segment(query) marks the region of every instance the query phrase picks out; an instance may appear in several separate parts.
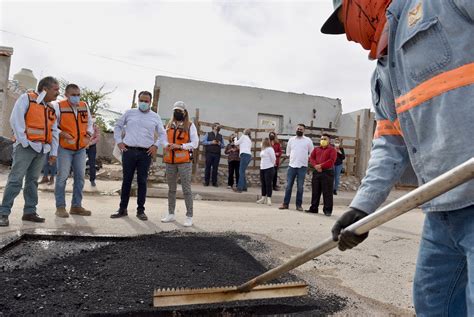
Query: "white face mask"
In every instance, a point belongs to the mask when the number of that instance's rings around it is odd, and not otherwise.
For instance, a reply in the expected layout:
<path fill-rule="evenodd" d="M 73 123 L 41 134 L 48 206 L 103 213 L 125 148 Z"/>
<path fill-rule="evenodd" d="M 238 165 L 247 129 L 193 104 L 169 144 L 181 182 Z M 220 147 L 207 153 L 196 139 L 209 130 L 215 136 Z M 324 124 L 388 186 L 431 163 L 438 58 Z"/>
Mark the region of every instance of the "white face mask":
<path fill-rule="evenodd" d="M 341 146 L 340 145 L 340 143 L 335 143 L 334 145 L 337 147 Z"/>

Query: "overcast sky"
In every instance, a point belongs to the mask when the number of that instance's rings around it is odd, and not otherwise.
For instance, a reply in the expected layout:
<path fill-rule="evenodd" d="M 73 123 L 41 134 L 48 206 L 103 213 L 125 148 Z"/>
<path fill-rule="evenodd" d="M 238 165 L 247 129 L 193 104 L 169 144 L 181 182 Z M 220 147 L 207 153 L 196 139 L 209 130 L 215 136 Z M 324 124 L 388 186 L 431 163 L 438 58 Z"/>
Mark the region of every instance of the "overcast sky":
<path fill-rule="evenodd" d="M 324 21 L 332 11 L 332 0 L 295 1 L 68 1 L 12 1 L 0 0 L 0 45 L 14 47 L 10 77 L 22 68 L 31 68 L 37 78 L 51 75 L 94 89 L 104 84 L 107 90 L 115 90 L 109 102 L 112 108 L 123 111 L 130 106 L 134 89 L 153 91 L 154 77 L 158 75 L 189 78 L 214 82 L 241 85 L 331 97 L 342 99 L 343 112 L 371 107 L 369 79 L 375 64 L 367 59 L 368 53 L 352 42 L 347 42 L 345 35 L 335 36 L 322 35 L 319 30 Z"/>

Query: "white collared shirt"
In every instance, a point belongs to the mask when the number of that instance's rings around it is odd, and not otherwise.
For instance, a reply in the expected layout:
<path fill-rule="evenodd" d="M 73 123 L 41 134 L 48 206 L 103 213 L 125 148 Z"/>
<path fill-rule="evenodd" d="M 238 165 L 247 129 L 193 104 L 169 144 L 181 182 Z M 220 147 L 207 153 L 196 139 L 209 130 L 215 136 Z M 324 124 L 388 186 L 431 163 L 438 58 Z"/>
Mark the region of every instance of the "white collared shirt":
<path fill-rule="evenodd" d="M 234 144 L 237 146 L 239 146 L 240 154 L 244 153 L 252 155 L 251 151 L 252 143 L 251 139 L 246 135 L 244 133 Z"/>
<path fill-rule="evenodd" d="M 154 144 L 157 148 L 160 144 L 164 147 L 168 145 L 167 136 L 161 119 L 159 115 L 153 111 L 143 112 L 136 108 L 127 110 L 117 121 L 114 130 L 114 137 L 116 144 L 124 143 L 128 146 L 133 147 L 149 148 Z M 155 131 L 158 135 L 158 137 L 155 141 Z"/>

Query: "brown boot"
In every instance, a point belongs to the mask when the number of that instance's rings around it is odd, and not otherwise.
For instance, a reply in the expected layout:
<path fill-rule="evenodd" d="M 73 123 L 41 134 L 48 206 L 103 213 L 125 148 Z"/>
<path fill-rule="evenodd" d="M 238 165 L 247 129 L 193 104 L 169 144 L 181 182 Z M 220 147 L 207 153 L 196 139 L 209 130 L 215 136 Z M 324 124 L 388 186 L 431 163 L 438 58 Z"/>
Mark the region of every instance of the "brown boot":
<path fill-rule="evenodd" d="M 41 184 L 48 183 L 48 181 L 49 181 L 47 176 L 43 176 L 40 182 L 38 183 Z"/>
<path fill-rule="evenodd" d="M 65 207 L 58 207 L 56 210 L 56 211 L 55 215 L 62 218 L 68 218 L 69 216 L 68 212 L 67 212 Z"/>
<path fill-rule="evenodd" d="M 54 176 L 51 176 L 49 180 L 48 185 L 53 185 L 54 183 Z"/>
<path fill-rule="evenodd" d="M 74 215 L 89 216 L 91 215 L 91 211 L 84 209 L 86 208 L 80 207 L 71 207 L 70 212 L 70 214 Z"/>

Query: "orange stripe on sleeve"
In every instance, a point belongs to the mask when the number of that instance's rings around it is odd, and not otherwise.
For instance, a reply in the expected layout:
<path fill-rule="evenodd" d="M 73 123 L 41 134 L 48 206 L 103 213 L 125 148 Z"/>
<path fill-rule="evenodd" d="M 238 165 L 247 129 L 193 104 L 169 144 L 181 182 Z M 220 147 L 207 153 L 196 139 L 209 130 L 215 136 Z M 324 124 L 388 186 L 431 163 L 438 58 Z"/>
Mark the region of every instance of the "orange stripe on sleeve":
<path fill-rule="evenodd" d="M 451 90 L 466 86 L 474 83 L 474 63 L 470 63 L 438 75 L 420 84 L 406 94 L 396 99 L 397 114 L 407 111 L 419 105 L 424 102 Z"/>
<path fill-rule="evenodd" d="M 374 138 L 378 138 L 382 136 L 390 135 L 397 136 L 402 136 L 402 132 L 401 132 L 399 120 L 397 119 L 396 121 L 392 122 L 389 120 L 377 120 L 377 124 L 376 129 L 374 136 Z"/>

